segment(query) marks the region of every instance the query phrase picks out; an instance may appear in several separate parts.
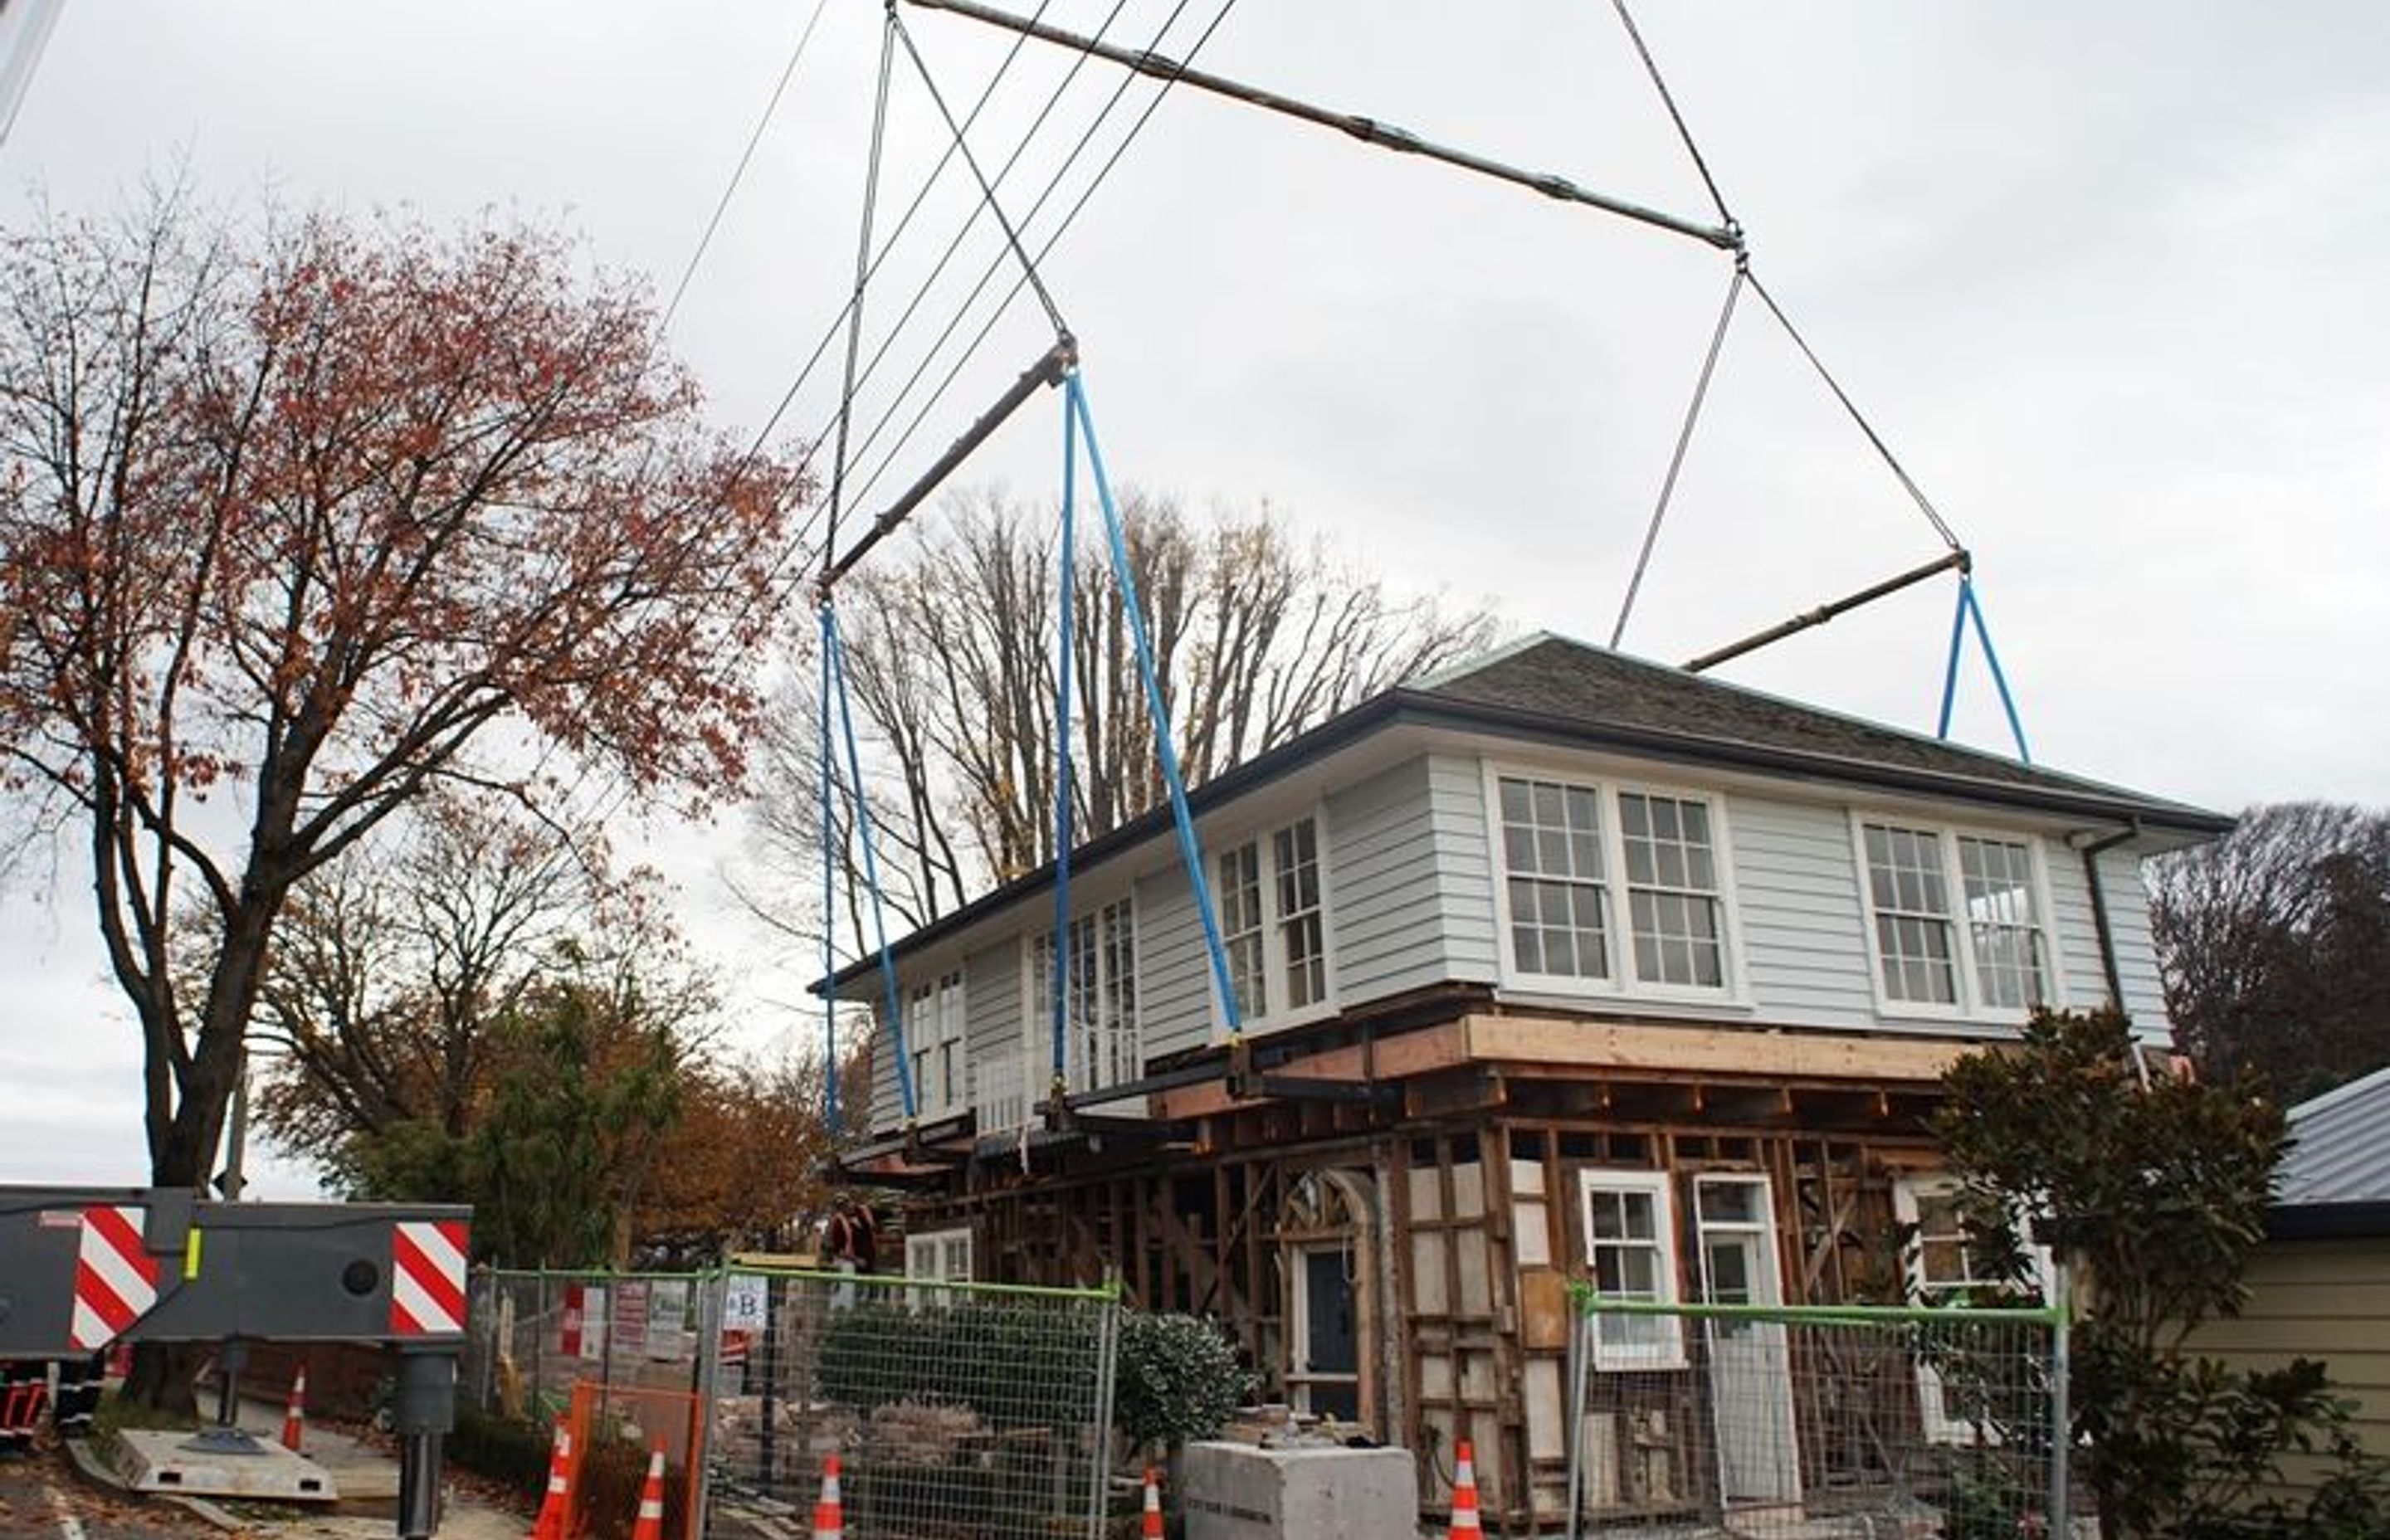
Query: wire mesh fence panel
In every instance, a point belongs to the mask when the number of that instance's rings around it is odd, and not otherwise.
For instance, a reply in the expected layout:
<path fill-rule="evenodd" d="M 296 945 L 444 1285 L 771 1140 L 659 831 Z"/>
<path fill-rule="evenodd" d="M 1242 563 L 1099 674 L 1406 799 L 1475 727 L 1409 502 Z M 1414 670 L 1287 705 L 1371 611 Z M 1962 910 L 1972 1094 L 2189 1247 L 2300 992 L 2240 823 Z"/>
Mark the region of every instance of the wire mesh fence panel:
<path fill-rule="evenodd" d="M 483 1412 L 550 1427 L 567 1413 L 577 1385 L 696 1392 L 718 1291 L 714 1278 L 696 1274 L 621 1275 L 602 1272 L 520 1272 L 484 1269 L 474 1280 L 462 1380 L 463 1398 Z"/>
<path fill-rule="evenodd" d="M 1119 1307 L 1114 1295 L 811 1273 L 732 1271 L 725 1280 L 713 1379 L 713 1433 L 706 1534 L 716 1537 L 806 1535 L 828 1456 L 842 1457 L 844 1534 L 852 1540 L 1043 1540 L 1095 1534 L 1102 1518 Z"/>
<path fill-rule="evenodd" d="M 1760 1540 L 2010 1540 L 2049 1534 L 2051 1495 L 2066 1479 L 2052 1429 L 2062 1419 L 2062 1317 L 2049 1310 L 1673 1305 L 1600 1299 L 1579 1292 L 1572 1349 L 1570 1486 L 1574 1534 L 1677 1539 L 1730 1535 Z"/>

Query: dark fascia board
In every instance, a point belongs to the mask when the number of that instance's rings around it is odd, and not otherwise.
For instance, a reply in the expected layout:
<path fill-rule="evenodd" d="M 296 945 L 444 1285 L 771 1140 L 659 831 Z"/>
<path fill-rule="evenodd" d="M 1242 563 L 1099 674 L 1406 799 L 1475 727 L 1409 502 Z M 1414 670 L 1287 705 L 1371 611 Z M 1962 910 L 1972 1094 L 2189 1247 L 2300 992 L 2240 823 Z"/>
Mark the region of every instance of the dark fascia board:
<path fill-rule="evenodd" d="M 2190 806 L 2096 787 L 2051 787 L 1887 764 L 1862 759 L 1645 728 L 1593 725 L 1574 719 L 1398 687 L 1382 693 L 1293 739 L 1223 773 L 1188 795 L 1190 813 L 1200 815 L 1377 732 L 1407 725 L 1472 731 L 1571 748 L 1606 750 L 1674 763 L 1729 768 L 1840 785 L 1856 785 L 2204 836 L 2219 836 L 2233 828 L 2233 818 Z M 1011 881 L 894 943 L 893 956 L 909 956 L 970 929 L 985 917 L 1051 886 L 1055 868 L 1049 864 Z M 1167 831 L 1172 815 L 1166 803 L 1073 850 L 1073 872 L 1089 871 Z M 841 989 L 878 970 L 877 958 L 865 957 L 836 972 L 829 983 Z"/>
<path fill-rule="evenodd" d="M 2390 1200 L 2368 1200 L 2274 1206 L 2268 1212 L 2266 1228 L 2268 1238 L 2284 1240 L 2390 1238 Z"/>

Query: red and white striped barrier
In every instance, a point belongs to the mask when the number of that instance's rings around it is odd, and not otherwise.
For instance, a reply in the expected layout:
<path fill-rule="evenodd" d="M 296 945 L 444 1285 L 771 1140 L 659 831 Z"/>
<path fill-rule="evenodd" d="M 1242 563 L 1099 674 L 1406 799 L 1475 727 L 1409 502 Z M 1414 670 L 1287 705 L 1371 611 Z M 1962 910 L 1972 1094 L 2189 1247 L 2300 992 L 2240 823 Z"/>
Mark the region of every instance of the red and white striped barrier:
<path fill-rule="evenodd" d="M 467 1309 L 467 1226 L 459 1221 L 400 1222 L 393 1226 L 390 1329 L 392 1336 L 460 1334 L 465 1330 Z"/>
<path fill-rule="evenodd" d="M 93 1206 L 82 1211 L 69 1342 L 79 1353 L 94 1353 L 108 1345 L 155 1305 L 158 1295 L 158 1263 L 145 1250 L 142 1232 L 146 1211 L 139 1207 Z"/>

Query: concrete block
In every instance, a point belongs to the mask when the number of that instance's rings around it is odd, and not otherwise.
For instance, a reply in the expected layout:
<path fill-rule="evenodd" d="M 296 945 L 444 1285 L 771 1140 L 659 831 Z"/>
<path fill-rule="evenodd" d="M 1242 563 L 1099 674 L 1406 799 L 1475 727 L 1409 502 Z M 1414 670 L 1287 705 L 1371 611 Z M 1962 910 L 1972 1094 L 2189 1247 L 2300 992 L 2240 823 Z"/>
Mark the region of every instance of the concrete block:
<path fill-rule="evenodd" d="M 250 1440 L 246 1448 L 230 1448 L 185 1431 L 122 1431 L 118 1436 L 122 1448 L 120 1465 L 134 1491 L 225 1497 L 331 1503 L 341 1495 L 329 1472 L 314 1461 L 263 1440 Z"/>
<path fill-rule="evenodd" d="M 1187 1515 L 1187 1540 L 1377 1540 L 1416 1533 L 1418 1495 L 1414 1460 L 1409 1451 L 1394 1448 L 1356 1449 L 1326 1444 L 1267 1449 L 1223 1442 L 1190 1444 L 1182 1453 L 1180 1500 Z"/>

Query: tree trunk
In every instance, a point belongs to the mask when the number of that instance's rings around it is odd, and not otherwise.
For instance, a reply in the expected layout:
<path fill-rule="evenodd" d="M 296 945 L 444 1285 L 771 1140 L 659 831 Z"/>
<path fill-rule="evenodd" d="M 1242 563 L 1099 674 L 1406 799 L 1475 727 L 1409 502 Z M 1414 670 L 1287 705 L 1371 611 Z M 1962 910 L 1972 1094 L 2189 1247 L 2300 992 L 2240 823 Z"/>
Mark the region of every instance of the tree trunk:
<path fill-rule="evenodd" d="M 126 1400 L 135 1405 L 177 1416 L 196 1416 L 198 1409 L 196 1384 L 199 1372 L 210 1351 L 205 1344 L 176 1342 L 136 1342 L 131 1370 L 122 1392 Z"/>

